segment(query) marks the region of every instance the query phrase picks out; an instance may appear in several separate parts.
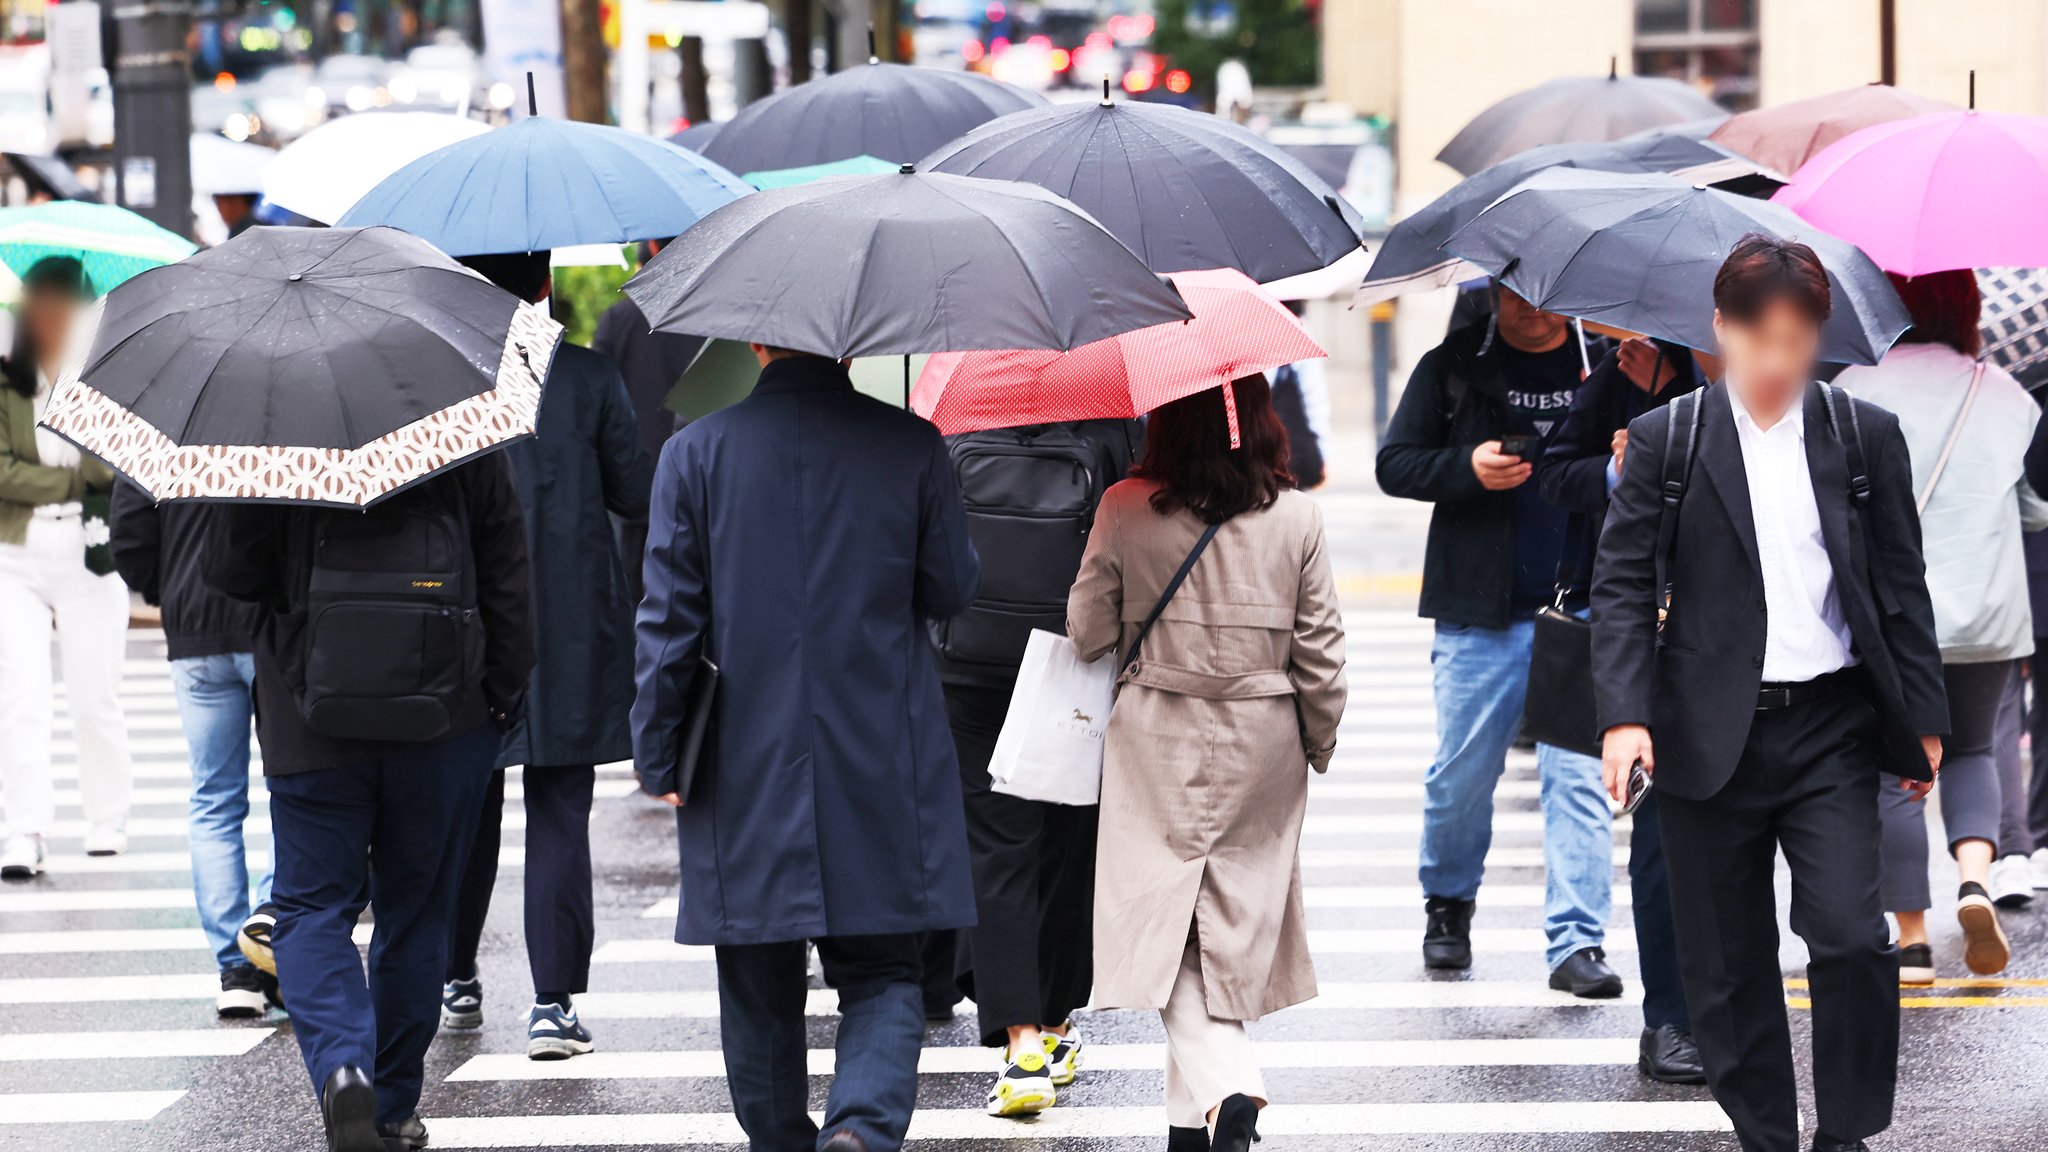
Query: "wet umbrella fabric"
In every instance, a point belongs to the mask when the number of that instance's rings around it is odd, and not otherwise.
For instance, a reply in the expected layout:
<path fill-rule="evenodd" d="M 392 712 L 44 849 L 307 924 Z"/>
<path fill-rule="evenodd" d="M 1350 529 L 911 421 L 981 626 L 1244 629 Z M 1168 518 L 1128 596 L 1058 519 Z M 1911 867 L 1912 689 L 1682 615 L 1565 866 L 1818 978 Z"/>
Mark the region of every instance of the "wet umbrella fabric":
<path fill-rule="evenodd" d="M 539 309 L 520 302 L 413 236 L 392 230 L 258 228 L 181 263 L 144 273 L 108 294 L 95 308 L 96 326 L 55 386 L 42 423 L 128 476 L 156 499 L 272 500 L 362 507 L 426 476 L 532 432 L 541 386 L 562 330 Z"/>
<path fill-rule="evenodd" d="M 1371 269 L 1354 297 L 1354 305 L 1366 305 L 1415 291 L 1439 288 L 1480 274 L 1457 258 L 1442 251 L 1443 243 L 1502 195 L 1532 174 L 1551 168 L 1574 168 L 1627 173 L 1666 173 L 1698 179 L 1737 178 L 1755 171 L 1753 164 L 1731 166 L 1727 152 L 1693 139 L 1676 136 L 1641 135 L 1614 142 L 1546 145 L 1526 151 L 1466 179 L 1396 224 L 1377 248 Z"/>
<path fill-rule="evenodd" d="M 1720 114 L 1722 109 L 1689 85 L 1669 78 L 1615 75 L 1612 69 L 1607 77 L 1563 77 L 1504 98 L 1476 116 L 1436 155 L 1438 160 L 1469 176 L 1535 146 L 1558 143 L 1611 141 L 1667 124 L 1692 121 Z"/>
<path fill-rule="evenodd" d="M 996 117 L 1047 103 L 1036 94 L 970 72 L 873 62 L 795 86 L 750 104 L 731 120 L 723 123 L 702 154 L 734 172 L 764 172 L 822 164 L 867 155 L 900 164 L 914 162 L 954 138 Z"/>
<path fill-rule="evenodd" d="M 122 207 L 95 202 L 62 200 L 0 210 L 0 262 L 18 278 L 44 259 L 66 256 L 80 261 L 94 291 L 103 292 L 148 269 L 181 260 L 197 250 L 191 242 Z"/>
<path fill-rule="evenodd" d="M 1884 84 L 1865 84 L 1810 98 L 1744 112 L 1727 119 L 1708 139 L 1789 176 L 1835 141 L 1873 125 L 1935 113 L 1959 111 L 1957 105 Z"/>
<path fill-rule="evenodd" d="M 1336 191 L 1294 157 L 1227 119 L 1165 104 L 1088 101 L 1018 112 L 984 125 L 932 153 L 918 165 L 923 170 L 1032 183 L 1074 201 L 1160 273 L 1230 266 L 1260 281 L 1276 280 L 1328 266 L 1361 246 L 1363 219 Z"/>
<path fill-rule="evenodd" d="M 692 125 L 667 137 L 669 143 L 701 154 L 723 127 L 723 122 L 703 121 Z"/>
<path fill-rule="evenodd" d="M 264 197 L 271 204 L 292 214 L 321 223 L 335 223 L 378 183 L 407 164 L 442 147 L 486 133 L 490 127 L 474 119 L 443 113 L 378 111 L 354 114 L 328 121 L 285 146 L 264 173 Z"/>
<path fill-rule="evenodd" d="M 1113 237 L 1072 204 L 1032 185 L 945 175 L 908 173 L 840 178 L 747 196 L 712 214 L 667 247 L 623 288 L 657 330 L 767 344 L 838 358 L 993 348 L 1069 348 L 1143 326 L 1189 318 L 1177 294 Z"/>
<path fill-rule="evenodd" d="M 632 242 L 676 236 L 707 213 L 753 190 L 743 180 L 691 151 L 617 128 L 535 116 L 438 150 L 399 169 L 368 192 L 338 223 L 343 226 L 386 225 L 403 229 L 456 256 L 547 250 L 585 244 Z"/>
<path fill-rule="evenodd" d="M 1712 328 L 1712 281 L 1731 248 L 1745 236 L 1760 232 L 1812 245 L 1826 269 L 1833 294 L 1833 313 L 1823 332 L 1821 358 L 1838 363 L 1874 364 L 1911 323 L 1886 274 L 1855 246 L 1827 234 L 1779 206 L 1656 175 L 1617 174 L 1577 169 L 1551 169 L 1532 175 L 1451 237 L 1444 249 L 1475 264 L 1541 309 L 1706 350 L 1717 347 Z"/>

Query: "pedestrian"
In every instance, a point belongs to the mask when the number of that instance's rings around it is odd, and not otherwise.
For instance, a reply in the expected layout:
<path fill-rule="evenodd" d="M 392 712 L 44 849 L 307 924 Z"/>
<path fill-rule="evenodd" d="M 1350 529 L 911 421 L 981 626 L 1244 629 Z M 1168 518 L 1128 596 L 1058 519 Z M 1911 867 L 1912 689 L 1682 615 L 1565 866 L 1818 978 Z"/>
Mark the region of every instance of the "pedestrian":
<path fill-rule="evenodd" d="M 276 845 L 273 948 L 295 1035 L 320 1101 L 329 1152 L 378 1152 L 424 1148 L 427 1132 L 417 1112 L 426 1050 L 435 1032 L 457 890 L 503 734 L 518 716 L 534 659 L 526 534 L 511 468 L 494 453 L 432 476 L 363 511 L 269 504 L 236 505 L 209 544 L 205 570 L 209 582 L 227 595 L 264 606 L 256 643 L 256 714 Z M 367 979 L 351 930 L 368 904 L 376 905 Z"/>
<path fill-rule="evenodd" d="M 958 771 L 926 619 L 949 619 L 973 601 L 979 575 L 951 465 L 936 429 L 913 415 L 857 392 L 842 362 L 756 343 L 762 375 L 750 396 L 683 429 L 666 444 L 655 477 L 643 600 L 638 613 L 634 747 L 642 788 L 678 807 L 681 891 L 676 940 L 715 947 L 727 1082 L 738 1121 L 756 1152 L 897 1152 L 914 1109 L 922 1032 L 921 934 L 971 925 L 975 906 Z M 823 1141 L 807 1110 L 805 1038 L 806 940 L 816 943 L 825 981 L 839 996 L 836 1072 L 824 1108 Z M 682 737 L 698 693 L 715 691 L 715 716 L 701 765 L 682 763 Z"/>
<path fill-rule="evenodd" d="M 1427 775 L 1420 873 L 1427 915 L 1422 957 L 1429 968 L 1466 969 L 1472 964 L 1471 925 L 1491 840 L 1494 791 L 1523 710 L 1537 609 L 1551 602 L 1569 516 L 1529 483 L 1544 441 L 1564 417 L 1581 383 L 1582 355 L 1563 317 L 1541 311 L 1501 286 L 1491 321 L 1455 330 L 1419 362 L 1390 423 L 1376 462 L 1380 486 L 1390 495 L 1434 503 L 1425 556 L 1419 615 L 1436 620 L 1432 657 L 1439 745 Z M 1620 996 L 1623 982 L 1604 959 L 1605 930 L 1612 904 L 1612 824 L 1594 758 L 1549 745 L 1538 745 L 1546 874 L 1545 933 L 1550 986 L 1592 999 Z"/>
<path fill-rule="evenodd" d="M 560 1059 L 592 1051 L 592 1037 L 575 1012 L 573 996 L 586 990 L 595 935 L 589 823 L 597 764 L 631 759 L 632 606 L 611 519 L 645 522 L 651 466 L 623 380 L 603 355 L 566 342 L 557 347 L 545 384 L 534 436 L 506 448 L 523 510 L 532 575 L 536 657 L 524 708 L 504 736 L 458 893 L 443 999 L 442 1024 L 459 1030 L 481 1027 L 483 989 L 476 960 L 496 878 L 507 767 L 521 765 L 525 816 L 524 935 L 534 995 L 527 1022 L 529 1059 Z M 461 262 L 523 301 L 538 304 L 550 293 L 549 251 L 463 257 Z"/>
<path fill-rule="evenodd" d="M 1773 863 L 1780 847 L 1792 870 L 1791 923 L 1809 948 L 1817 1152 L 1860 1152 L 1890 1121 L 1896 1086 L 1899 1026 L 1896 963 L 1879 897 L 1880 790 L 1929 790 L 1948 723 L 1934 621 L 1923 572 L 1906 439 L 1888 411 L 1812 381 L 1811 367 L 1832 302 L 1827 272 L 1807 245 L 1753 234 L 1737 243 L 1714 281 L 1715 326 L 1725 379 L 1635 419 L 1602 534 L 1591 596 L 1595 687 L 1609 792 L 1623 798 L 1636 763 L 1655 781 L 1686 1000 L 1710 1087 L 1747 1152 L 1795 1152 L 1801 1127 L 1779 951 Z"/>
<path fill-rule="evenodd" d="M 1999 718 L 2023 661 L 2034 649 L 2021 531 L 2048 528 L 2048 505 L 2023 478 L 2023 460 L 2041 410 L 2018 382 L 1997 365 L 1978 361 L 1980 294 L 1972 270 L 1891 277 L 1914 322 L 1878 366 L 1848 368 L 1836 379 L 1840 387 L 1895 414 L 1908 446 L 1950 717 L 1939 796 L 1948 848 L 1961 878 L 1957 914 L 1964 931 L 1965 962 L 1972 972 L 1989 976 L 2005 969 L 2011 951 L 1989 891 L 2005 814 L 2000 775 Z M 1899 979 L 1908 984 L 1931 985 L 1937 973 L 1925 921 L 1931 901 L 1924 806 L 1896 787 L 1883 790 L 1883 900 L 1898 922 Z M 2014 864 L 2024 870 L 2024 855 L 2016 844 Z"/>
<path fill-rule="evenodd" d="M 113 481 L 111 470 L 38 424 L 64 359 L 66 339 L 77 311 L 93 292 L 80 261 L 67 257 L 50 257 L 31 266 L 23 278 L 12 350 L 0 367 L 0 733 L 0 792 L 5 796 L 6 838 L 0 845 L 0 878 L 23 881 L 42 873 L 55 823 L 53 740 L 55 701 L 51 638 L 54 630 L 76 736 L 80 793 L 86 825 L 84 849 L 92 857 L 124 853 L 133 782 L 130 750 L 119 690 L 128 621 L 129 592 L 105 555 L 107 506 Z"/>
<path fill-rule="evenodd" d="M 2027 768 L 2022 751 L 2026 722 L 2026 694 L 2030 659 L 2018 662 L 2001 703 L 1996 726 L 1995 752 L 2001 795 L 2001 812 L 1998 857 L 1991 870 L 1990 897 L 1998 908 L 2020 908 L 2033 900 L 2032 856 L 2036 845 L 2029 823 L 2029 802 Z"/>
<path fill-rule="evenodd" d="M 1598 364 L 1575 395 L 1566 418 L 1544 450 L 1534 481 L 1545 500 L 1572 513 L 1568 550 L 1561 565 L 1572 570 L 1562 607 L 1578 615 L 1586 614 L 1590 578 L 1609 495 L 1620 474 L 1631 420 L 1701 386 L 1707 374 L 1690 349 L 1641 337 L 1624 342 Z M 1635 809 L 1630 827 L 1628 868 L 1638 965 L 1643 986 L 1643 1029 L 1639 1037 L 1638 1069 L 1643 1075 L 1668 1083 L 1698 1084 L 1706 1080 L 1686 1006 L 1673 925 L 1668 877 L 1654 792 Z"/>
<path fill-rule="evenodd" d="M 1326 478 L 1326 462 L 1333 448 L 1330 437 L 1330 404 L 1324 360 L 1314 359 L 1280 366 L 1268 374 L 1274 404 L 1288 436 L 1290 452 L 1288 467 L 1297 488 L 1307 492 L 1321 487 Z M 1298 320 L 1306 314 L 1303 301 L 1287 301 L 1286 307 Z"/>
<path fill-rule="evenodd" d="M 976 1001 L 982 1044 L 1003 1049 L 1005 1066 L 988 1094 L 988 1111 L 999 1116 L 1032 1115 L 1050 1106 L 1081 1069 L 1083 1039 L 1071 1015 L 1089 1003 L 1092 980 L 1092 917 L 1098 808 L 1027 800 L 995 790 L 989 767 L 1011 700 L 1031 628 L 1063 633 L 1068 599 L 1105 490 L 1127 476 L 1144 430 L 1138 421 L 1106 419 L 962 433 L 948 438 L 949 457 L 965 501 L 969 532 L 985 573 L 976 600 L 965 612 L 933 628 L 945 698 L 960 769 L 976 894 L 977 924 L 967 932 L 956 996 L 963 991 Z"/>
<path fill-rule="evenodd" d="M 141 489 L 124 480 L 117 483 L 111 500 L 111 557 L 127 586 L 160 609 L 171 675 L 192 774 L 188 833 L 194 896 L 202 930 L 220 968 L 220 991 L 215 1006 L 221 1018 L 259 1017 L 277 996 L 274 954 L 268 945 L 275 911 L 269 904 L 271 886 L 270 837 L 246 827 L 250 812 L 251 723 L 254 713 L 254 645 L 261 609 L 228 597 L 206 584 L 202 567 L 209 540 L 226 514 L 221 506 L 183 501 L 160 507 Z M 262 849 L 252 854 L 246 846 L 252 837 Z M 241 941 L 249 929 L 248 956 Z"/>
<path fill-rule="evenodd" d="M 1243 1024 L 1316 995 L 1302 900 L 1298 852 L 1310 770 L 1328 770 L 1346 697 L 1343 637 L 1319 506 L 1290 486 L 1286 439 L 1262 375 L 1168 403 L 1150 413 L 1140 467 L 1105 494 L 1068 607 L 1068 634 L 1083 661 L 1118 652 L 1120 690 L 1106 727 L 1094 922 L 1097 1007 L 1159 1010 L 1167 1034 L 1168 1149 L 1248 1152 L 1267 1093 Z"/>
<path fill-rule="evenodd" d="M 2028 749 L 2026 772 L 2026 832 L 2036 846 L 2029 858 L 2029 881 L 2036 891 L 2048 889 L 2048 691 L 2043 688 L 2042 653 L 2048 652 L 2048 637 L 2041 634 L 2048 625 L 2048 532 L 2026 533 L 2023 538 L 2031 615 L 2035 630 L 2035 656 L 2026 661 L 2024 731 Z M 2029 448 L 2028 484 L 2048 483 L 2048 468 L 2037 469 L 2032 465 L 2037 448 Z M 2048 420 L 2036 424 L 2035 445 L 2042 444 L 2048 431 Z"/>

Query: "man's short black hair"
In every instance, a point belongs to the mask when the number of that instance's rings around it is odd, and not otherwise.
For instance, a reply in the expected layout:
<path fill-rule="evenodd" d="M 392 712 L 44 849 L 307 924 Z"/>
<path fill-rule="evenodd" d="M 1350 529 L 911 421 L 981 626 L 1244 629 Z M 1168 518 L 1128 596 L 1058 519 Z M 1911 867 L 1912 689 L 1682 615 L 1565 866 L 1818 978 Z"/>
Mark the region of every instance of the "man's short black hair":
<path fill-rule="evenodd" d="M 458 258 L 460 263 L 482 275 L 497 286 L 527 302 L 536 302 L 548 282 L 550 271 L 550 252 L 545 251 L 474 255 Z"/>
<path fill-rule="evenodd" d="M 1738 241 L 1716 275 L 1713 287 L 1714 305 L 1725 319 L 1746 323 L 1756 321 L 1772 302 L 1782 300 L 1797 308 L 1818 324 L 1825 323 L 1832 311 L 1831 289 L 1825 269 L 1814 250 L 1804 243 L 1753 233 Z"/>

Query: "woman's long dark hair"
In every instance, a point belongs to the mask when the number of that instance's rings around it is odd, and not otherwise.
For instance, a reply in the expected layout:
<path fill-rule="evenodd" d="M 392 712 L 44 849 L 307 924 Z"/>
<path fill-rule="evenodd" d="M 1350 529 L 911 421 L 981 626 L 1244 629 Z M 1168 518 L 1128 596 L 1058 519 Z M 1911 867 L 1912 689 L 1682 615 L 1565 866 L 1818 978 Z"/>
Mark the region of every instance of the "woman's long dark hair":
<path fill-rule="evenodd" d="M 1247 376 L 1233 382 L 1241 445 L 1232 449 L 1222 389 L 1211 389 L 1165 404 L 1149 414 L 1144 455 L 1132 475 L 1154 481 L 1159 487 L 1150 499 L 1154 509 L 1163 514 L 1186 508 L 1207 523 L 1219 523 L 1241 513 L 1270 506 L 1282 490 L 1295 484 L 1288 469 L 1289 449 L 1286 431 L 1273 405 L 1270 387 L 1264 376 Z"/>
<path fill-rule="evenodd" d="M 65 293 L 89 300 L 93 290 L 80 261 L 70 257 L 49 257 L 37 262 L 22 278 L 23 306 L 27 306 L 28 298 L 39 293 Z M 17 312 L 11 349 L 5 359 L 0 361 L 0 381 L 25 397 L 33 398 L 37 390 L 37 374 L 40 356 L 31 325 Z"/>

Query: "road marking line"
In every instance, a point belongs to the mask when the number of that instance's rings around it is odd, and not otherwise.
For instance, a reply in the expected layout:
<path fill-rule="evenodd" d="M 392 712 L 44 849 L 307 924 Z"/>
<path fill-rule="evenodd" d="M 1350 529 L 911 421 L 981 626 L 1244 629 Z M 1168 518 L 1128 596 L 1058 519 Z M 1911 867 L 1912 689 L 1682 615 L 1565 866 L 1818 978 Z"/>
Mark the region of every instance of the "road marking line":
<path fill-rule="evenodd" d="M 0 1062 L 39 1062 L 55 1060 L 137 1059 L 171 1057 L 233 1057 L 247 1054 L 278 1030 L 271 1027 L 227 1027 L 206 1029 L 147 1031 L 102 1031 L 43 1033 L 5 1033 L 6 1044 L 0 1047 Z"/>
<path fill-rule="evenodd" d="M 0 1125 L 117 1122 L 149 1121 L 187 1094 L 185 1090 L 167 1091 L 122 1091 L 62 1093 L 0 1093 Z"/>

